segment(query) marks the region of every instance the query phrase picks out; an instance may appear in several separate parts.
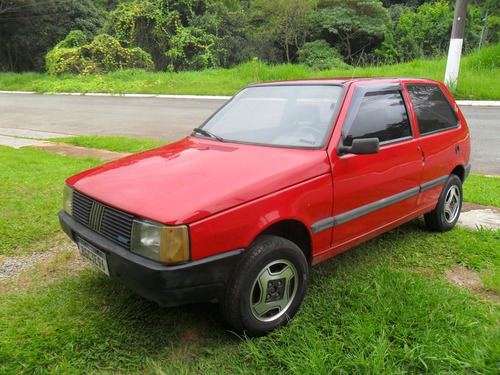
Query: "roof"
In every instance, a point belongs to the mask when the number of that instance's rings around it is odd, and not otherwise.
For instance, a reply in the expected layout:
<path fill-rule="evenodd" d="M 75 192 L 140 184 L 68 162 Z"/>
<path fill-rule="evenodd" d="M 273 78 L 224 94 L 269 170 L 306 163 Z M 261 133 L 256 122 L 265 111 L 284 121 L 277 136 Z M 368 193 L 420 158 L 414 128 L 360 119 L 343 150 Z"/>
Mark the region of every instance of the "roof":
<path fill-rule="evenodd" d="M 409 81 L 414 82 L 420 82 L 424 83 L 437 82 L 429 79 L 418 78 L 398 77 L 335 77 L 333 78 L 325 78 L 303 79 L 292 80 L 276 81 L 257 83 L 251 84 L 250 86 L 284 85 L 303 84 L 307 85 L 320 84 L 344 85 L 356 82 L 378 83 L 389 82 L 405 82 Z"/>

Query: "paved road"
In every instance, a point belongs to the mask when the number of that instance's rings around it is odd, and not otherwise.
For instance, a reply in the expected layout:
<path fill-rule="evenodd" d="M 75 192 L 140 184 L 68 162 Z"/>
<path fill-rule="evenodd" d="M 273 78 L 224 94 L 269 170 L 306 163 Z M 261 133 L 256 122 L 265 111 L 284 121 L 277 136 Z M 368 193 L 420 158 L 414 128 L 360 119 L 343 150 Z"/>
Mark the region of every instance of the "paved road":
<path fill-rule="evenodd" d="M 210 99 L 200 100 L 118 97 L 74 96 L 15 94 L 0 94 L 0 127 L 26 129 L 84 135 L 116 135 L 172 141 L 178 140 L 189 134 L 194 127 L 199 125 L 226 101 Z"/>
<path fill-rule="evenodd" d="M 472 155 L 471 153 L 472 172 L 475 173 L 495 175 L 500 175 L 500 107 L 479 107 L 463 106 L 461 109 L 469 125 L 471 136 Z"/>
<path fill-rule="evenodd" d="M 200 124 L 218 108 L 224 104 L 225 100 L 203 99 L 175 99 L 153 98 L 111 97 L 0 94 L 0 127 L 35 130 L 75 134 L 119 135 L 168 141 L 175 141 L 190 133 L 191 129 Z M 463 106 L 462 110 L 470 126 L 472 142 L 472 156 L 473 172 L 478 173 L 500 175 L 500 107 L 475 107 Z"/>

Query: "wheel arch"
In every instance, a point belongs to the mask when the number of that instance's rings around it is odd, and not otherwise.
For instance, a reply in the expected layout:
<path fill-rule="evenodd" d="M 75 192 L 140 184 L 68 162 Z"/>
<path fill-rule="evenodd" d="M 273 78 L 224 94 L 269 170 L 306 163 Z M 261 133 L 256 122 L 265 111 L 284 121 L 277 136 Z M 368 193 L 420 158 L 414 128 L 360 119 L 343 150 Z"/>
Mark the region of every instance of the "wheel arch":
<path fill-rule="evenodd" d="M 275 235 L 286 239 L 296 244 L 303 252 L 308 264 L 312 265 L 312 241 L 311 236 L 306 226 L 300 221 L 291 219 L 287 219 L 274 223 L 261 232 L 256 238 L 263 235 Z"/>
<path fill-rule="evenodd" d="M 465 169 L 464 166 L 460 165 L 457 165 L 450 173 L 450 175 L 454 174 L 455 175 L 460 179 L 462 183 L 463 183 L 466 177 L 465 173 Z"/>

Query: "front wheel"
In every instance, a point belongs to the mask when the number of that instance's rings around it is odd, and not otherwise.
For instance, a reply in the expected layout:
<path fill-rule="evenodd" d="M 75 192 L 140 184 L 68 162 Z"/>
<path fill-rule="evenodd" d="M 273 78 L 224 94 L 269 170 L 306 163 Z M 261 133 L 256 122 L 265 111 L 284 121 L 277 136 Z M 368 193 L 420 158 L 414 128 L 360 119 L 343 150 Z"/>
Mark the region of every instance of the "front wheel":
<path fill-rule="evenodd" d="M 275 236 L 261 236 L 248 249 L 244 258 L 234 272 L 231 282 L 228 286 L 225 298 L 221 305 L 222 312 L 227 322 L 238 331 L 247 333 L 253 336 L 261 336 L 287 323 L 297 312 L 303 300 L 307 286 L 308 270 L 307 262 L 303 253 L 297 245 L 283 238 Z"/>
<path fill-rule="evenodd" d="M 428 228 L 434 231 L 443 232 L 450 230 L 454 227 L 460 215 L 462 204 L 462 183 L 459 177 L 452 174 L 448 178 L 442 191 L 436 207 L 434 210 L 424 215 L 425 222 Z"/>

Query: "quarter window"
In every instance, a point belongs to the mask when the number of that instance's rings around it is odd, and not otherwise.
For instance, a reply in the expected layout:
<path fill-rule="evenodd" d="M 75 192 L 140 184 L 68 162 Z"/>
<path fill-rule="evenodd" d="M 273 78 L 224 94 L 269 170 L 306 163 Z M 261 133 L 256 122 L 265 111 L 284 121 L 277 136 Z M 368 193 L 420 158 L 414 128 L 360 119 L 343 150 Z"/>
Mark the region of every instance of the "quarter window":
<path fill-rule="evenodd" d="M 445 95 L 437 85 L 429 85 L 416 84 L 412 85 L 406 85 L 415 110 L 420 134 L 423 135 L 444 130 L 458 126 L 458 119 L 449 102 Z"/>
<path fill-rule="evenodd" d="M 381 143 L 386 143 L 404 138 L 411 137 L 411 129 L 406 109 L 400 91 L 385 91 L 383 92 L 367 92 L 363 98 L 357 113 L 352 124 L 345 135 L 343 143 L 344 146 L 351 146 L 354 139 L 367 138 L 378 138 Z"/>

